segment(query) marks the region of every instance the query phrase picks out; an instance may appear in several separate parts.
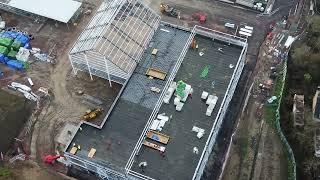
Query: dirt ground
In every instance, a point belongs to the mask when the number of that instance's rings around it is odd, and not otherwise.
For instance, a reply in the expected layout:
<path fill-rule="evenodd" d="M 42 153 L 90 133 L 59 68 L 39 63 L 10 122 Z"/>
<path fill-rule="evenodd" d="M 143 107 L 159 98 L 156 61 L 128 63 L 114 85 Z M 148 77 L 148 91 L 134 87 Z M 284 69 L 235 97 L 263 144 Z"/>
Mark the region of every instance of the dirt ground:
<path fill-rule="evenodd" d="M 259 90 L 258 85 L 269 79 L 270 67 L 272 66 L 276 66 L 272 57 L 269 52 L 267 43 L 263 43 L 260 50 L 256 67 L 253 73 L 253 81 L 252 90 L 248 95 L 248 104 L 240 118 L 238 127 L 236 129 L 234 138 L 229 155 L 228 162 L 224 172 L 223 179 L 287 179 L 288 177 L 288 163 L 285 157 L 284 150 L 279 137 L 270 123 L 266 122 L 263 115 L 263 107 L 267 98 L 269 97 L 268 93 L 263 93 Z M 284 32 L 281 30 L 274 30 L 275 35 Z"/>
<path fill-rule="evenodd" d="M 74 179 L 61 174 L 57 174 L 56 172 L 51 172 L 46 169 L 47 168 L 41 167 L 36 163 L 32 161 L 26 161 L 22 162 L 16 162 L 5 167 L 11 172 L 8 176 L 4 177 L 0 177 L 0 180 L 71 180 Z"/>
<path fill-rule="evenodd" d="M 12 169 L 16 179 L 27 179 L 27 175 L 19 173 L 21 171 L 26 173 L 39 172 L 39 179 L 58 179 L 59 175 L 52 178 L 45 169 L 40 170 L 39 167 L 43 166 L 42 159 L 46 154 L 51 154 L 55 153 L 54 139 L 60 129 L 66 122 L 73 123 L 79 123 L 83 114 L 89 107 L 82 103 L 77 98 L 73 98 L 75 89 L 76 91 L 79 86 L 83 92 L 93 96 L 102 97 L 108 104 L 119 88 L 120 87 L 114 84 L 113 89 L 102 90 L 109 83 L 94 76 L 94 82 L 100 82 L 91 87 L 92 83 L 85 80 L 88 77 L 82 76 L 75 76 L 71 74 L 71 67 L 68 58 L 68 51 L 78 35 L 86 25 L 90 18 L 90 15 L 84 15 L 79 18 L 76 26 L 67 26 L 63 24 L 57 24 L 49 20 L 40 24 L 31 19 L 8 13 L 1 13 L 2 17 L 6 22 L 7 26 L 13 26 L 33 34 L 35 38 L 31 43 L 32 47 L 37 47 L 53 56 L 56 56 L 56 64 L 53 65 L 49 63 L 36 61 L 31 60 L 30 68 L 25 72 L 17 72 L 0 65 L 6 75 L 0 81 L 2 87 L 5 87 L 10 81 L 15 81 L 27 84 L 26 77 L 31 77 L 35 85 L 32 88 L 35 93 L 39 87 L 44 87 L 49 90 L 50 98 L 41 103 L 39 110 L 38 108 L 39 113 L 29 119 L 31 127 L 26 127 L 21 133 L 19 137 L 27 149 L 31 150 L 28 152 L 29 158 L 40 164 L 32 169 L 22 166 L 18 169 Z M 93 9 L 98 6 L 101 1 L 97 0 L 93 0 L 85 4 L 85 8 L 89 8 Z M 26 129 L 31 129 L 30 134 L 26 133 Z M 84 83 L 81 84 L 82 81 L 78 79 L 84 79 Z M 47 174 L 49 178 L 43 178 Z"/>
<path fill-rule="evenodd" d="M 93 14 L 81 16 L 76 26 L 69 26 L 69 30 L 65 25 L 57 25 L 49 20 L 42 25 L 37 23 L 32 20 L 27 18 L 5 13 L 3 18 L 12 26 L 16 26 L 34 34 L 35 38 L 31 43 L 33 47 L 38 47 L 47 52 L 52 52 L 56 57 L 56 64 L 52 65 L 47 63 L 34 61 L 26 72 L 14 72 L 8 69 L 5 70 L 5 78 L 0 81 L 2 87 L 12 80 L 26 83 L 25 76 L 31 77 L 35 84 L 33 88 L 35 90 L 41 87 L 49 88 L 50 97 L 42 103 L 38 114 L 30 118 L 31 127 L 25 127 L 31 129 L 30 133 L 26 134 L 24 130 L 19 137 L 30 150 L 30 158 L 35 161 L 38 165 L 30 167 L 22 165 L 19 168 L 11 170 L 17 179 L 23 179 L 29 176 L 39 177 L 39 179 L 64 178 L 63 176 L 52 176 L 51 168 L 41 168 L 46 166 L 42 162 L 43 155 L 55 153 L 55 149 L 54 138 L 66 122 L 75 124 L 79 122 L 83 113 L 89 108 L 75 93 L 80 90 L 89 95 L 100 98 L 106 106 L 110 105 L 121 86 L 114 84 L 112 88 L 108 88 L 108 82 L 94 76 L 94 82 L 90 80 L 88 75 L 80 73 L 76 76 L 72 73 L 70 63 L 67 55 L 68 51 L 76 38 L 85 26 Z M 260 44 L 263 40 L 269 24 L 283 15 L 279 14 L 266 18 L 256 16 L 256 14 L 246 10 L 233 7 L 229 5 L 215 1 L 183 0 L 177 0 L 172 3 L 183 12 L 184 20 L 178 20 L 171 17 L 163 16 L 163 20 L 184 26 L 192 26 L 198 23 L 190 18 L 192 13 L 202 11 L 208 13 L 208 21 L 204 26 L 218 30 L 228 32 L 222 25 L 226 22 L 233 22 L 239 24 L 245 23 L 255 27 L 257 32 L 249 41 L 249 46 L 247 62 L 247 66 L 251 72 L 254 69 Z M 276 167 L 279 159 L 281 146 L 275 141 L 267 142 L 267 144 L 272 143 L 271 147 L 261 153 L 261 157 L 275 157 L 268 160 L 268 158 L 263 158 L 263 172 L 261 176 L 268 177 L 280 177 L 279 172 L 271 171 L 266 167 Z M 239 175 L 246 175 L 249 170 L 241 172 L 239 167 L 242 157 L 238 154 L 242 147 L 241 137 L 238 144 L 232 151 L 232 163 L 227 166 L 228 172 L 234 172 L 227 175 L 225 179 L 238 179 Z M 259 125 L 252 113 L 242 125 L 244 127 L 241 131 L 246 132 L 251 129 L 256 129 Z M 159 7 L 160 1 L 156 0 L 145 0 L 146 3 L 159 13 Z M 86 7 L 95 9 L 101 1 L 99 0 L 87 0 Z M 266 137 L 276 137 L 271 130 L 266 129 Z M 258 132 L 252 131 L 249 136 L 253 136 Z M 63 168 L 58 172 L 66 172 Z M 43 27 L 37 31 L 41 25 Z"/>
<path fill-rule="evenodd" d="M 25 121 L 27 120 L 31 113 L 32 107 L 32 105 L 27 103 L 23 98 L 2 90 L 0 88 L 0 140 L 1 144 L 0 148 L 0 152 L 7 152 L 12 145 L 12 139 L 16 137 L 19 133 Z"/>

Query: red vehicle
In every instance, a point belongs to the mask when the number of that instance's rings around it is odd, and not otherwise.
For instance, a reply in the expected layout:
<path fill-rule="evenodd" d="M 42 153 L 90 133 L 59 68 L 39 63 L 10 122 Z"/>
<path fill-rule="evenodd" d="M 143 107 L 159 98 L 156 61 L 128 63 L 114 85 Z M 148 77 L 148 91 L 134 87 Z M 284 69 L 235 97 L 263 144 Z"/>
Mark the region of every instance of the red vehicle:
<path fill-rule="evenodd" d="M 56 160 L 62 156 L 59 155 L 48 155 L 44 157 L 44 161 L 45 163 L 53 165 Z"/>
<path fill-rule="evenodd" d="M 206 20 L 207 14 L 206 14 L 202 12 L 200 12 L 192 14 L 192 18 L 197 20 L 202 24 L 204 24 Z"/>

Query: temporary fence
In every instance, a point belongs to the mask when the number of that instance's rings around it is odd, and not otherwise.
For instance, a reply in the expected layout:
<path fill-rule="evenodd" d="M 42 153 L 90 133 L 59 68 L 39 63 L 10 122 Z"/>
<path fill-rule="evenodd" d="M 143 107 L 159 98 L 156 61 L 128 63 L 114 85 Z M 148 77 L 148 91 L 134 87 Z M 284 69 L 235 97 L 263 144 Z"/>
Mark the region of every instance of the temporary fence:
<path fill-rule="evenodd" d="M 272 126 L 273 124 L 276 130 L 285 149 L 285 154 L 288 161 L 288 179 L 291 180 L 296 180 L 296 164 L 294 155 L 292 150 L 281 128 L 280 123 L 280 107 L 281 105 L 284 88 L 286 82 L 287 66 L 287 61 L 284 61 L 283 64 L 282 71 L 282 75 L 278 77 L 277 82 L 276 80 L 275 86 L 273 91 L 273 95 L 278 97 L 278 100 L 274 106 L 268 106 L 267 109 L 267 113 L 265 113 L 271 115 L 266 119 L 270 122 L 271 120 Z"/>

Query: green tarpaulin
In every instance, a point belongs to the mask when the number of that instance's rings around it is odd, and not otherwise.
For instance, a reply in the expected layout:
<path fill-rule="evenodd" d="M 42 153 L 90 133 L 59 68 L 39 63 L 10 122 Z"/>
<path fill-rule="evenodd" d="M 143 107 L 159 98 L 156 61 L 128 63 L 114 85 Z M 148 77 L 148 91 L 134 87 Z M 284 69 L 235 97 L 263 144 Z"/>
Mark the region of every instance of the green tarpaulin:
<path fill-rule="evenodd" d="M 185 93 L 182 91 L 184 91 L 186 87 L 186 83 L 185 83 L 181 80 L 177 82 L 177 86 L 176 91 L 177 95 L 181 97 L 183 99 L 185 97 Z"/>
<path fill-rule="evenodd" d="M 200 76 L 202 78 L 206 77 L 208 75 L 210 67 L 209 65 L 206 65 L 203 69 Z"/>

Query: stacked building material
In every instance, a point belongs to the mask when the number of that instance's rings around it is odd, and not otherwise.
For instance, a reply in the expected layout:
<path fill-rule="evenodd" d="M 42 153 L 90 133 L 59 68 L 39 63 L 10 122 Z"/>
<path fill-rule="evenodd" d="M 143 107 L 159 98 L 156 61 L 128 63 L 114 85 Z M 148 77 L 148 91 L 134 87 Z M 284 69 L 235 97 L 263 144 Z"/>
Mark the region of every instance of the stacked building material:
<path fill-rule="evenodd" d="M 0 33 L 0 62 L 7 65 L 9 67 L 18 70 L 22 70 L 27 68 L 28 66 L 28 61 L 27 63 L 28 58 L 27 56 L 23 56 L 23 58 L 16 58 L 18 54 L 18 57 L 21 57 L 22 54 L 26 55 L 25 51 L 29 51 L 28 50 L 26 50 L 31 48 L 29 42 L 30 40 L 28 35 L 19 31 L 15 31 L 11 30 L 4 31 Z"/>

